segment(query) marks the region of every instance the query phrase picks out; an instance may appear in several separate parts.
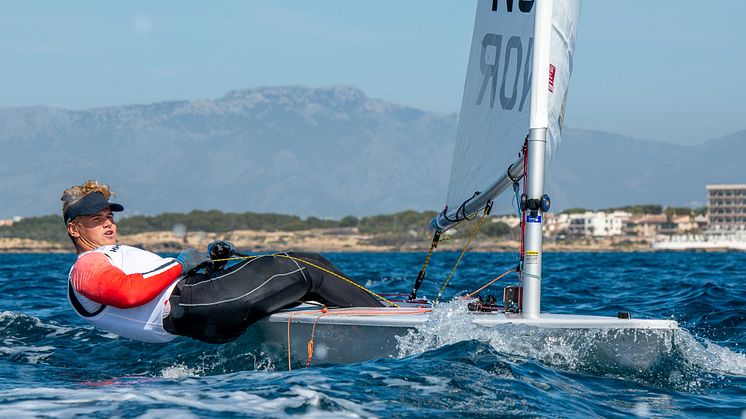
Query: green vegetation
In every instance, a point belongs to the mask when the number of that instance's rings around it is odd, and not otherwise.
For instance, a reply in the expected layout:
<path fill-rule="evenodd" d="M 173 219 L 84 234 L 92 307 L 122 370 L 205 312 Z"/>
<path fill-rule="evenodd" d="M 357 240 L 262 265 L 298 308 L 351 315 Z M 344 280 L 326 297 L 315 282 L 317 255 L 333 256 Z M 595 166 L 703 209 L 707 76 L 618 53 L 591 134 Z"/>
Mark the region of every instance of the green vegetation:
<path fill-rule="evenodd" d="M 620 207 L 615 207 L 603 209 L 601 211 L 609 212 L 618 211 L 625 211 L 635 215 L 659 215 L 664 214 L 669 216 L 692 215 L 704 215 L 707 211 L 706 207 L 693 208 L 687 207 L 664 207 L 663 205 L 653 204 L 643 204 L 639 205 L 632 205 Z M 572 214 L 583 213 L 591 210 L 583 208 L 570 208 L 561 212 L 561 214 Z"/>
<path fill-rule="evenodd" d="M 358 221 L 355 217 L 345 217 L 342 221 L 321 219 L 311 216 L 304 220 L 297 216 L 280 214 L 264 213 L 225 213 L 215 210 L 208 211 L 193 211 L 187 214 L 177 213 L 166 213 L 155 216 L 135 216 L 124 218 L 118 221 L 119 233 L 124 235 L 158 231 L 172 231 L 176 225 L 184 226 L 189 231 L 222 232 L 237 230 L 292 231 L 318 228 L 323 229 L 352 226 L 356 225 Z M 58 242 L 68 241 L 68 237 L 60 216 L 54 215 L 26 218 L 10 226 L 0 226 L 0 237 L 11 237 Z"/>
<path fill-rule="evenodd" d="M 437 213 L 433 211 L 419 212 L 411 210 L 401 212 L 392 214 L 371 216 L 360 219 L 358 226 L 361 233 L 406 233 L 410 231 L 421 232 L 426 231 L 430 221 Z"/>
<path fill-rule="evenodd" d="M 325 220 L 321 220 L 315 217 L 308 217 L 308 225 L 313 227 L 305 227 L 304 221 L 299 216 L 247 212 L 243 213 L 225 213 L 215 210 L 208 211 L 193 211 L 187 214 L 177 213 L 166 213 L 155 216 L 136 216 L 124 218 L 118 222 L 119 234 L 133 234 L 156 231 L 171 231 L 176 224 L 184 225 L 190 231 L 221 232 L 245 229 L 275 231 L 290 231 L 310 228 L 324 224 Z"/>
<path fill-rule="evenodd" d="M 635 215 L 659 215 L 663 213 L 663 206 L 656 204 L 645 204 L 643 205 L 635 205 L 620 207 L 604 209 L 603 211 L 611 212 L 616 210 L 629 212 Z"/>
<path fill-rule="evenodd" d="M 628 212 L 634 215 L 659 215 L 664 214 L 669 216 L 692 215 L 704 215 L 707 211 L 706 207 L 693 208 L 687 207 L 664 207 L 663 205 L 653 204 L 642 204 L 640 205 L 632 205 L 620 207 L 615 207 L 603 209 L 601 211 L 609 212 L 618 211 L 623 211 Z M 582 213 L 593 210 L 582 208 L 570 208 L 561 212 L 561 214 L 573 214 Z"/>
<path fill-rule="evenodd" d="M 54 242 L 61 242 L 69 240 L 61 215 L 48 215 L 46 216 L 25 218 L 20 221 L 16 222 L 11 226 L 0 226 L 0 237 L 8 237 L 25 238 L 35 240 L 42 240 Z"/>
<path fill-rule="evenodd" d="M 666 214 L 669 215 L 673 216 L 690 215 L 694 215 L 694 211 L 692 208 L 686 207 L 667 207 L 666 210 Z"/>
<path fill-rule="evenodd" d="M 354 227 L 358 226 L 359 222 L 358 218 L 353 216 L 346 216 L 340 220 L 340 227 Z"/>
<path fill-rule="evenodd" d="M 268 213 L 225 213 L 215 210 L 208 211 L 193 211 L 189 213 L 166 213 L 155 216 L 135 216 L 124 218 L 118 221 L 119 233 L 124 235 L 160 231 L 171 231 L 177 226 L 181 226 L 188 231 L 223 232 L 238 230 L 291 231 L 311 229 L 327 229 L 351 227 L 357 227 L 361 233 L 374 234 L 376 244 L 401 244 L 428 240 L 430 236 L 428 229 L 429 222 L 437 213 L 433 211 L 418 212 L 411 210 L 392 214 L 363 217 L 346 216 L 340 220 L 321 219 L 312 216 L 302 220 L 299 216 Z M 10 226 L 0 226 L 0 237 L 11 237 L 60 242 L 66 242 L 68 238 L 60 216 L 56 215 L 26 218 Z M 488 219 L 480 227 L 479 236 L 494 239 L 513 233 L 506 224 Z M 470 235 L 478 222 L 478 218 L 461 224 L 450 233 L 455 238 L 464 238 Z"/>
<path fill-rule="evenodd" d="M 653 204 L 649 204 L 645 205 L 636 205 L 614 208 L 603 209 L 607 212 L 617 210 L 630 212 L 634 215 L 659 215 L 664 214 L 669 217 L 676 216 L 689 215 L 693 216 L 706 214 L 708 208 L 704 207 L 695 208 L 685 207 L 675 207 L 671 206 L 665 207 L 661 205 Z"/>
<path fill-rule="evenodd" d="M 481 235 L 490 238 L 498 238 L 503 237 L 511 233 L 511 228 L 506 224 L 502 222 L 495 222 L 485 221 L 480 228 L 479 235 Z"/>
<path fill-rule="evenodd" d="M 363 217 L 345 216 L 341 220 L 323 219 L 312 216 L 303 219 L 299 216 L 270 213 L 225 213 L 217 210 L 203 211 L 196 210 L 188 213 L 165 213 L 155 216 L 135 216 L 124 218 L 118 221 L 119 233 L 125 235 L 161 231 L 172 231 L 176 228 L 213 233 L 220 233 L 238 230 L 295 231 L 313 229 L 328 229 L 357 227 L 361 233 L 374 235 L 371 241 L 375 244 L 395 245 L 426 241 L 432 237 L 428 228 L 430 221 L 437 213 L 433 211 L 420 212 L 411 210 L 390 214 Z M 0 226 L 0 238 L 5 237 L 22 238 L 55 242 L 65 242 L 69 240 L 59 215 L 42 216 L 26 218 L 9 226 Z M 706 214 L 706 207 L 697 208 L 681 207 L 665 207 L 653 204 L 607 208 L 603 211 L 623 210 L 635 215 L 652 214 L 665 214 L 670 218 L 674 215 L 697 215 Z M 477 238 L 496 240 L 502 238 L 519 238 L 520 231 L 501 222 L 496 222 L 488 218 L 483 223 L 478 234 Z M 453 238 L 465 239 L 470 236 L 481 214 L 473 220 L 464 222 L 450 230 L 448 235 Z M 582 213 L 589 210 L 582 208 L 572 208 L 562 211 L 563 214 Z"/>
<path fill-rule="evenodd" d="M 561 214 L 581 214 L 591 210 L 583 208 L 570 208 L 561 212 Z"/>

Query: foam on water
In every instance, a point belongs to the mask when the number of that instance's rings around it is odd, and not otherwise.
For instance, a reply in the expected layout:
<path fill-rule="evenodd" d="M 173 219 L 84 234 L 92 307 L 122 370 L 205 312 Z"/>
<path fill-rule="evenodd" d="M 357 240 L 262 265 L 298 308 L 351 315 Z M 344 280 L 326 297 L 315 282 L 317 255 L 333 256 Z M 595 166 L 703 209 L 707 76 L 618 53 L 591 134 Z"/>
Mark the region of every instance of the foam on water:
<path fill-rule="evenodd" d="M 177 387 L 158 387 L 167 384 L 156 380 L 143 385 L 136 385 L 138 380 L 121 380 L 110 384 L 83 388 L 64 388 L 44 387 L 22 388 L 0 391 L 0 414 L 4 417 L 35 416 L 86 416 L 96 414 L 118 415 L 126 405 L 128 411 L 152 417 L 167 413 L 179 417 L 193 415 L 201 416 L 209 413 L 252 415 L 267 417 L 286 416 L 285 412 L 304 417 L 329 417 L 329 406 L 333 406 L 334 417 L 357 417 L 366 416 L 364 407 L 339 397 L 331 397 L 323 392 L 299 386 L 292 386 L 277 397 L 262 397 L 243 390 L 223 391 L 216 389 L 214 383 L 207 381 L 180 381 Z"/>
<path fill-rule="evenodd" d="M 693 365 L 697 365 L 704 372 L 720 373 L 725 374 L 746 377 L 746 354 L 735 352 L 729 349 L 716 344 L 705 339 L 701 343 L 692 335 L 684 329 L 679 329 L 676 334 L 676 342 L 685 356 L 687 361 Z"/>
<path fill-rule="evenodd" d="M 667 330 L 639 330 L 633 331 L 596 329 L 588 330 L 544 329 L 527 326 L 507 324 L 489 328 L 482 327 L 473 323 L 473 314 L 469 313 L 466 300 L 455 300 L 437 306 L 424 324 L 399 339 L 399 357 L 416 355 L 448 345 L 469 340 L 475 340 L 488 343 L 497 352 L 529 359 L 536 359 L 543 363 L 568 370 L 636 379 L 652 384 L 669 386 L 680 389 L 692 390 L 703 385 L 702 373 L 718 376 L 746 376 L 746 355 L 731 350 L 704 339 L 699 340 L 683 328 L 678 328 L 672 332 Z M 605 345 L 620 339 L 618 345 Z"/>
<path fill-rule="evenodd" d="M 177 365 L 171 366 L 164 368 L 161 372 L 161 377 L 166 378 L 172 379 L 188 377 L 197 377 L 202 372 L 200 368 L 190 367 L 184 364 L 179 364 Z"/>

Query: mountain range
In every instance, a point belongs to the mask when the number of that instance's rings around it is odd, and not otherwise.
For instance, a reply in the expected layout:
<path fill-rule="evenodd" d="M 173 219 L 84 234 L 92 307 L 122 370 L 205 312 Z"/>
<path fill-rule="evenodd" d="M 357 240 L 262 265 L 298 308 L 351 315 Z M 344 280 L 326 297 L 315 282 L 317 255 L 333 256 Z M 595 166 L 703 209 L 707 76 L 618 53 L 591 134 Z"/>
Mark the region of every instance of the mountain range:
<path fill-rule="evenodd" d="M 237 90 L 213 100 L 175 101 L 81 110 L 46 107 L 0 108 L 0 148 L 3 157 L 0 172 L 0 218 L 58 213 L 61 190 L 89 178 L 109 183 L 130 215 L 210 209 L 235 212 L 272 212 L 333 218 L 389 213 L 406 209 L 439 210 L 444 205 L 458 115 L 432 113 L 367 97 L 364 92 L 349 86 L 318 88 L 287 86 Z M 641 203 L 658 203 L 666 205 L 705 205 L 707 183 L 745 183 L 746 174 L 741 166 L 746 150 L 746 130 L 691 146 L 681 146 L 601 132 L 567 128 L 563 133 L 564 141 L 548 172 L 546 188 L 556 209 L 574 207 L 601 208 Z M 510 197 L 499 198 L 497 209 L 509 211 Z"/>

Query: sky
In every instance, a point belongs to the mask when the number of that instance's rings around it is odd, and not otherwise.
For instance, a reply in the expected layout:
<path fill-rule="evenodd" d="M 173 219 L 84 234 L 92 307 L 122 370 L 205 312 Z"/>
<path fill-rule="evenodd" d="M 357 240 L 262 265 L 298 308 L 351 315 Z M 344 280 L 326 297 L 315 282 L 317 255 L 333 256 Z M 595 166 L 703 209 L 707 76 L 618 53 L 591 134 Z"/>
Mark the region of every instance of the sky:
<path fill-rule="evenodd" d="M 6 1 L 0 3 L 0 107 L 45 105 L 76 109 L 162 101 L 216 98 L 231 90 L 262 86 L 285 85 L 326 86 L 345 83 L 364 90 L 369 96 L 430 111 L 457 112 L 460 106 L 475 11 L 476 0 L 384 0 L 368 1 L 326 0 L 314 1 L 288 0 L 200 2 L 194 1 Z M 582 6 L 573 76 L 568 101 L 566 124 L 575 128 L 597 129 L 634 137 L 685 145 L 696 144 L 746 128 L 743 73 L 746 68 L 746 1 L 612 1 L 586 0 Z"/>

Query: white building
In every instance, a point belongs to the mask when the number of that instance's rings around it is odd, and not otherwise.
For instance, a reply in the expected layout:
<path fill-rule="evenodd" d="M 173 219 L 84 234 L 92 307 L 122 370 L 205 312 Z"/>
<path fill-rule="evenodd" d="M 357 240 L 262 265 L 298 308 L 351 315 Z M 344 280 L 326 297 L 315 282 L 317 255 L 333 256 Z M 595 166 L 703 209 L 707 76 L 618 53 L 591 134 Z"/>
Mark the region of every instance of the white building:
<path fill-rule="evenodd" d="M 606 237 L 619 236 L 624 234 L 625 226 L 627 221 L 631 216 L 630 212 L 620 211 L 614 211 L 609 213 L 602 211 L 594 212 L 588 211 L 581 214 L 570 214 L 568 231 L 570 235 L 586 237 Z"/>
<path fill-rule="evenodd" d="M 12 226 L 13 224 L 22 220 L 22 216 L 15 216 L 10 219 L 0 219 L 0 226 Z"/>
<path fill-rule="evenodd" d="M 570 223 L 570 215 L 565 213 L 555 214 L 549 213 L 545 213 L 544 236 L 556 236 L 564 232 L 568 232 Z"/>

